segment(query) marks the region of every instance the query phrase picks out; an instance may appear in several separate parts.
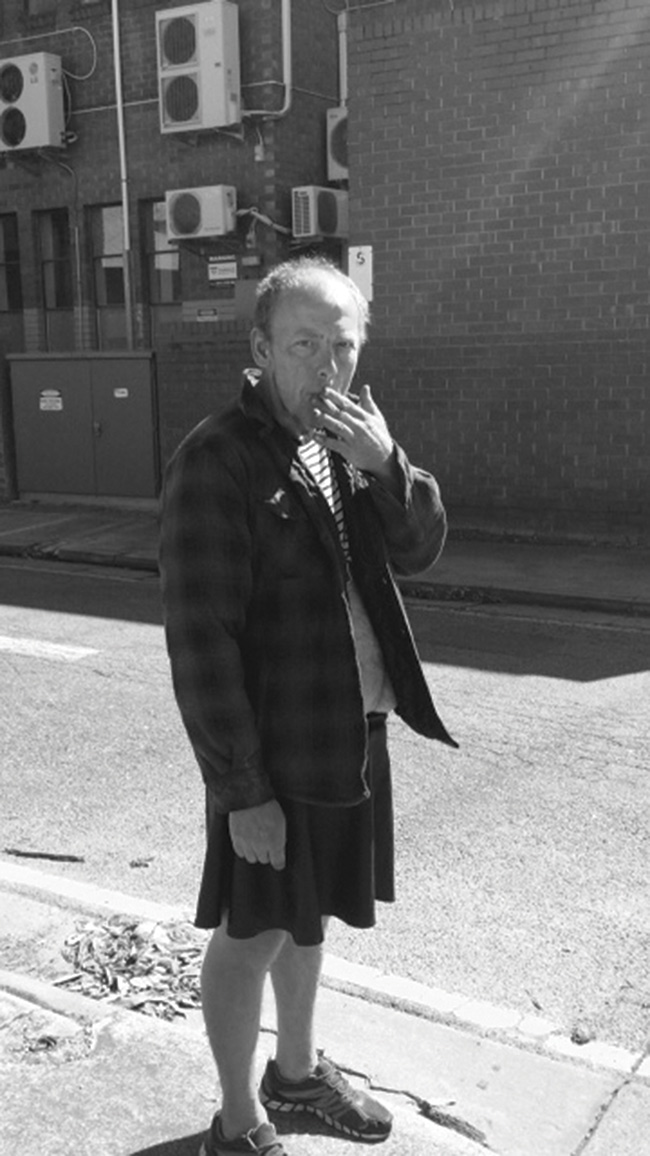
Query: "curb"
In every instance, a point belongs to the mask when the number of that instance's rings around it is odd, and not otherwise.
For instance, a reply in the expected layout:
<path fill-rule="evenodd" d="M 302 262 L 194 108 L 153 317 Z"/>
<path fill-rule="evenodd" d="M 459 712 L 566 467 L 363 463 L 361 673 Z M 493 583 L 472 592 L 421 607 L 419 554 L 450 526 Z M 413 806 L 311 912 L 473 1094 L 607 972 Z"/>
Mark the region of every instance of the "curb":
<path fill-rule="evenodd" d="M 148 557 L 131 554 L 109 554 L 102 552 L 72 548 L 59 548 L 55 545 L 40 544 L 18 545 L 7 543 L 0 543 L 0 556 L 37 560 L 62 562 L 148 571 L 158 573 L 158 566 L 156 560 Z"/>
<path fill-rule="evenodd" d="M 457 585 L 435 581 L 425 582 L 407 578 L 397 578 L 397 584 L 403 596 L 414 600 L 442 603 L 451 602 L 482 605 L 521 605 L 557 608 L 630 617 L 650 617 L 650 602 L 641 600 L 635 601 L 578 595 L 529 591 L 520 589 L 477 585 Z M 134 554 L 114 554 L 78 548 L 59 548 L 55 545 L 14 545 L 3 542 L 0 546 L 0 556 L 124 569 L 158 574 L 158 564 L 155 558 Z"/>
<path fill-rule="evenodd" d="M 324 987 L 415 1016 L 498 1040 L 503 1043 L 544 1054 L 551 1058 L 572 1060 L 586 1066 L 639 1077 L 650 1081 L 650 1058 L 646 1052 L 634 1053 L 618 1045 L 595 1041 L 579 1044 L 563 1034 L 559 1026 L 541 1017 L 527 1014 L 388 974 L 367 965 L 355 964 L 326 952 L 321 980 Z M 86 912 L 108 912 L 131 915 L 156 922 L 193 921 L 189 911 L 8 863 L 0 860 L 0 886 L 65 907 L 72 905 Z M 61 1011 L 65 1000 L 81 1000 L 83 1009 L 94 1002 L 74 993 L 66 993 L 47 983 L 0 970 L 0 990 L 8 981 L 13 985 L 6 990 L 30 1000 Z M 56 1003 L 47 1002 L 47 991 Z M 40 993 L 37 999 L 29 991 Z M 105 1018 L 106 1011 L 97 1018 Z"/>
<path fill-rule="evenodd" d="M 622 600 L 576 595 L 554 594 L 502 587 L 476 586 L 456 586 L 437 582 L 423 583 L 409 579 L 398 579 L 398 585 L 403 595 L 416 600 L 443 602 L 459 602 L 489 605 L 511 604 L 550 607 L 626 616 L 650 616 L 650 602 Z"/>

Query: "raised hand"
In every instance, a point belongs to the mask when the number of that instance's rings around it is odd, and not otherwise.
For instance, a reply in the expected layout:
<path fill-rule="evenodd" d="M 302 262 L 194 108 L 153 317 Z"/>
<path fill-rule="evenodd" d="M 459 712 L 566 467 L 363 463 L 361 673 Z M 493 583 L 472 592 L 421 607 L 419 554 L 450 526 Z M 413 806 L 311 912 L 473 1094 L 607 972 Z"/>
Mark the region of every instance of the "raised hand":
<path fill-rule="evenodd" d="M 380 477 L 389 475 L 393 449 L 393 441 L 382 413 L 372 398 L 370 386 L 365 383 L 361 388 L 358 402 L 330 388 L 325 389 L 322 403 L 319 407 L 318 417 L 325 432 L 325 444 L 352 463 L 357 468 Z"/>

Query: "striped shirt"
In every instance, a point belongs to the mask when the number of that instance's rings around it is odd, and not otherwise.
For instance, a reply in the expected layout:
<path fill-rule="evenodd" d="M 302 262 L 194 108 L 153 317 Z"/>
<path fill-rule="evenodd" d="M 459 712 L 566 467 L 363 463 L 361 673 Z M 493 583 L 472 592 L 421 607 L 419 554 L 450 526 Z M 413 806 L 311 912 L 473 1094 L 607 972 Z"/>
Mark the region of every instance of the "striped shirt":
<path fill-rule="evenodd" d="M 390 681 L 387 675 L 379 644 L 354 581 L 349 579 L 348 592 L 365 712 L 388 712 L 394 708 L 396 701 Z M 349 558 L 349 545 L 340 490 L 328 451 L 325 446 L 313 439 L 299 444 L 298 455 L 319 487 L 335 519 L 344 553 Z"/>
<path fill-rule="evenodd" d="M 307 468 L 323 494 L 334 517 L 345 556 L 349 559 L 349 546 L 340 491 L 328 450 L 318 441 L 314 439 L 299 444 L 298 452 L 300 459 Z"/>

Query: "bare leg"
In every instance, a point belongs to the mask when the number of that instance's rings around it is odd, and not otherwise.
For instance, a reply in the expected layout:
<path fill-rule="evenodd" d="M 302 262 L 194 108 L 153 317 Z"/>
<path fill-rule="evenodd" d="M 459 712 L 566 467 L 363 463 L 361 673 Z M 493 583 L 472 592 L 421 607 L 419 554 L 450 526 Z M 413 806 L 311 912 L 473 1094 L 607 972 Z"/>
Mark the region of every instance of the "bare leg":
<path fill-rule="evenodd" d="M 255 1057 L 260 1025 L 262 998 L 265 978 L 288 938 L 284 931 L 268 931 L 249 939 L 235 939 L 228 936 L 223 924 L 214 931 L 206 952 L 201 978 L 203 1014 L 208 1037 L 218 1070 L 222 1091 L 221 1129 L 226 1137 L 233 1137 L 255 1128 L 268 1118 L 258 1098 L 255 1068 Z"/>
<path fill-rule="evenodd" d="M 317 1061 L 314 1034 L 314 1016 L 317 992 L 323 961 L 323 945 L 308 947 L 297 947 L 292 938 L 288 937 L 271 967 L 271 977 L 276 1001 L 278 1033 L 276 1060 L 282 1076 L 290 1080 L 302 1080 L 315 1069 Z"/>

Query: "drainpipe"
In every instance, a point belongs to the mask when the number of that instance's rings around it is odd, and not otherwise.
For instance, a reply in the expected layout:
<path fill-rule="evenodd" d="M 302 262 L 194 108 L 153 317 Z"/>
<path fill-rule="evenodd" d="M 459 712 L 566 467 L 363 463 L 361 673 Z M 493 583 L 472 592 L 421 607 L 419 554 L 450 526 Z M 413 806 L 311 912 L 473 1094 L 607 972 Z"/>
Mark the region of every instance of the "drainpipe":
<path fill-rule="evenodd" d="M 282 0 L 281 18 L 282 22 L 282 82 L 284 89 L 283 105 L 279 110 L 271 111 L 260 109 L 242 109 L 242 117 L 258 116 L 276 119 L 285 116 L 291 107 L 292 97 L 292 40 L 291 31 L 292 9 L 291 0 Z"/>
<path fill-rule="evenodd" d="M 339 100 L 341 106 L 346 106 L 348 97 L 348 43 L 347 39 L 348 31 L 348 13 L 345 9 L 337 15 L 337 21 L 339 44 Z"/>
<path fill-rule="evenodd" d="M 134 335 L 131 278 L 131 248 L 128 179 L 124 119 L 124 111 L 118 0 L 112 0 L 113 55 L 114 62 L 120 174 L 123 224 L 123 268 L 126 324 L 127 346 L 130 351 L 134 348 Z"/>

